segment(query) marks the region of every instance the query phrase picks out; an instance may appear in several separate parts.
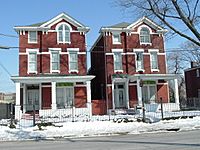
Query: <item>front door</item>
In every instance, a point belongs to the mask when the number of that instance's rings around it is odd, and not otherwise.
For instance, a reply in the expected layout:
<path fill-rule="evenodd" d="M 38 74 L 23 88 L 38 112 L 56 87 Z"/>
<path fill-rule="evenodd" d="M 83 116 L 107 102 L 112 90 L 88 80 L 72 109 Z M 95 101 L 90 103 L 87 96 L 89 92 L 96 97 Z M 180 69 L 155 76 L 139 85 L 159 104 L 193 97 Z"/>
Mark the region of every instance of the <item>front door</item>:
<path fill-rule="evenodd" d="M 34 108 L 33 105 L 35 106 L 35 110 L 39 110 L 39 90 L 37 89 L 30 89 L 28 90 L 27 91 L 27 100 L 26 107 L 26 111 L 33 111 Z"/>
<path fill-rule="evenodd" d="M 126 104 L 125 91 L 124 86 L 125 88 L 124 84 L 115 84 L 114 94 L 114 98 L 115 108 L 118 109 L 122 108 L 126 108 Z"/>

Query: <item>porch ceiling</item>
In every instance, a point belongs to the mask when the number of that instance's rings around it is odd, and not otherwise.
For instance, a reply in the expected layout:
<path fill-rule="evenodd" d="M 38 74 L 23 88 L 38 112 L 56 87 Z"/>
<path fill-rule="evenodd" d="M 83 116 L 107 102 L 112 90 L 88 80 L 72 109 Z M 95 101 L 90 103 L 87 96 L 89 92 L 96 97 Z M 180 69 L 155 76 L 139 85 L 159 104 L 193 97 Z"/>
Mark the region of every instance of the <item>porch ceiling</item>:
<path fill-rule="evenodd" d="M 95 76 L 90 75 L 82 76 L 65 76 L 61 75 L 59 76 L 53 75 L 55 76 L 51 75 L 53 76 L 28 76 L 24 77 L 18 76 L 12 76 L 11 79 L 12 81 L 16 83 L 16 82 L 21 83 L 41 83 L 58 82 L 72 82 L 70 83 L 79 82 L 84 82 L 92 80 Z"/>
<path fill-rule="evenodd" d="M 174 74 L 136 74 L 128 77 L 131 81 L 135 81 L 139 79 L 146 80 L 171 80 L 179 78 L 178 77 L 178 75 Z"/>

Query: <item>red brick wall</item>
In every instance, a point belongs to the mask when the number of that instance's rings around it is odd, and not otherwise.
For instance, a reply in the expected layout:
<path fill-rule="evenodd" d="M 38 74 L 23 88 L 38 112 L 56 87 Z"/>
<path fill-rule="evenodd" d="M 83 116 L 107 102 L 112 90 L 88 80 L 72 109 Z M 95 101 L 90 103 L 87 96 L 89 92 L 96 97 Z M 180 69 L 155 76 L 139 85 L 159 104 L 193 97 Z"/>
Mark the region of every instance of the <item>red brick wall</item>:
<path fill-rule="evenodd" d="M 42 52 L 46 52 L 50 51 L 47 49 L 52 48 L 61 48 L 63 52 L 67 52 L 67 48 L 79 48 L 79 52 L 86 52 L 85 39 L 85 35 L 84 35 L 79 32 L 71 32 L 70 36 L 71 42 L 72 43 L 62 44 L 58 44 L 57 41 L 57 33 L 55 32 L 48 32 L 48 34 L 44 33 L 44 35 L 40 30 L 38 33 L 38 43 L 36 44 L 32 44 L 28 43 L 28 33 L 26 30 L 25 35 L 20 35 L 19 38 L 19 45 L 20 47 L 19 52 L 22 53 L 26 53 L 26 49 L 29 48 L 37 48 Z M 50 73 L 50 55 L 48 54 L 42 54 L 38 55 L 38 61 L 37 65 L 38 65 L 37 69 L 38 73 Z M 27 55 L 20 55 L 19 58 L 19 74 L 20 76 L 24 76 L 28 75 L 27 72 Z M 78 65 L 79 71 L 78 75 L 86 75 L 87 71 L 86 66 L 86 54 L 81 54 L 79 55 L 78 56 Z M 60 64 L 61 74 L 70 74 L 68 71 L 68 61 L 67 56 L 61 56 Z M 52 30 L 56 29 L 55 28 L 56 24 L 51 27 Z M 72 25 L 73 30 L 77 30 L 77 28 Z M 67 21 L 61 20 L 65 22 Z M 41 61 L 42 63 L 39 62 Z"/>
<path fill-rule="evenodd" d="M 87 96 L 86 87 L 74 87 L 74 91 L 75 105 L 76 108 L 80 108 L 87 107 L 86 103 L 87 105 Z"/>
<path fill-rule="evenodd" d="M 161 97 L 162 97 L 163 103 L 168 103 L 169 101 L 169 100 L 168 85 L 157 85 L 157 99 L 159 103 Z"/>
<path fill-rule="evenodd" d="M 107 109 L 106 105 L 106 101 L 104 100 L 92 100 L 92 114 L 95 115 L 105 115 L 107 112 L 106 107 Z"/>
<path fill-rule="evenodd" d="M 200 77 L 197 77 L 196 70 L 197 69 L 191 69 L 193 70 L 185 71 L 185 77 L 186 89 L 186 93 L 188 98 L 198 97 L 198 89 L 200 89 Z M 199 70 L 200 72 L 200 69 Z"/>
<path fill-rule="evenodd" d="M 137 91 L 137 86 L 135 85 L 129 85 L 129 102 L 130 108 L 134 108 L 134 106 L 138 104 Z"/>
<path fill-rule="evenodd" d="M 51 87 L 42 87 L 42 109 L 50 109 L 51 107 L 52 100 L 50 99 L 52 99 L 51 96 Z"/>

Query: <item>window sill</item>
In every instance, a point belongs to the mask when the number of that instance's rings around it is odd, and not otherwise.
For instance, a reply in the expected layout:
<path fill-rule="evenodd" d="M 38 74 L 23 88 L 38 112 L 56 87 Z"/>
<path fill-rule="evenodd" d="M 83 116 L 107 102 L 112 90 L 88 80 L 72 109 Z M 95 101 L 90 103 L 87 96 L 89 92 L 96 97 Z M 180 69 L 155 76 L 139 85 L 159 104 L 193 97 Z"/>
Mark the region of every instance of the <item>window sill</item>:
<path fill-rule="evenodd" d="M 71 42 L 56 42 L 59 44 L 71 44 Z"/>
<path fill-rule="evenodd" d="M 115 73 L 123 73 L 123 70 L 114 70 Z"/>
<path fill-rule="evenodd" d="M 52 70 L 51 73 L 60 73 L 60 70 Z"/>
<path fill-rule="evenodd" d="M 28 41 L 28 44 L 38 44 L 38 42 L 32 42 Z"/>
<path fill-rule="evenodd" d="M 159 72 L 159 69 L 151 69 L 151 72 Z"/>
<path fill-rule="evenodd" d="M 152 45 L 152 43 L 140 43 L 140 45 Z"/>
<path fill-rule="evenodd" d="M 118 45 L 123 43 L 119 42 L 113 42 L 114 45 L 117 45 L 118 43 Z"/>
<path fill-rule="evenodd" d="M 145 70 L 143 69 L 137 69 L 136 72 L 145 72 Z"/>

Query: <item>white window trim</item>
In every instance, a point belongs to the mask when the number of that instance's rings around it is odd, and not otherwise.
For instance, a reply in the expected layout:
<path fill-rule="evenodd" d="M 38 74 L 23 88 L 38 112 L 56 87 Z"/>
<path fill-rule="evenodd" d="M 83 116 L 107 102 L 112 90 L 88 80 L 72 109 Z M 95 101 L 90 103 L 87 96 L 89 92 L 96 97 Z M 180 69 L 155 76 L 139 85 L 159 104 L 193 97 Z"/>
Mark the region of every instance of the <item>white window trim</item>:
<path fill-rule="evenodd" d="M 77 53 L 77 65 L 79 68 L 78 63 L 78 56 L 79 48 L 67 48 L 69 58 L 68 56 L 68 60 L 69 68 L 69 73 L 75 72 L 78 73 L 79 72 L 77 68 L 77 71 L 76 69 L 72 69 L 71 71 L 70 67 L 71 69 L 70 62 L 70 53 Z"/>
<path fill-rule="evenodd" d="M 38 42 L 38 32 L 36 31 L 28 31 L 28 43 L 33 44 L 37 44 Z M 31 41 L 30 34 L 30 32 L 36 32 L 36 41 Z"/>
<path fill-rule="evenodd" d="M 66 43 L 70 44 L 71 42 L 71 34 L 70 34 L 72 30 L 72 28 L 69 24 L 65 22 L 62 22 L 56 25 L 57 39 L 57 43 L 60 44 L 68 44 Z M 70 31 L 69 36 L 69 41 L 65 42 L 67 41 L 59 41 L 59 34 L 58 29 L 62 24 L 63 26 L 63 24 L 68 26 L 69 28 L 69 33 Z M 63 38 L 65 38 L 64 35 Z"/>
<path fill-rule="evenodd" d="M 152 45 L 152 42 L 151 37 L 152 31 L 150 27 L 146 25 L 141 25 L 138 29 L 139 37 L 140 45 Z M 140 36 L 140 32 L 142 28 L 148 28 L 150 36 L 150 42 L 141 42 Z"/>
<path fill-rule="evenodd" d="M 60 69 L 58 70 L 53 70 L 52 67 L 52 51 L 58 51 L 59 57 L 59 64 L 60 66 L 60 58 L 61 48 L 49 48 L 50 54 L 50 73 L 60 73 Z M 59 67 L 59 68 L 60 68 L 61 67 Z"/>
<path fill-rule="evenodd" d="M 27 67 L 28 68 L 27 71 L 28 74 L 33 74 L 31 73 L 37 74 L 38 70 L 37 72 L 37 57 L 39 50 L 40 49 L 26 49 L 26 52 L 28 56 L 28 60 Z M 30 71 L 29 66 L 29 53 L 32 52 L 36 53 L 36 71 Z"/>
<path fill-rule="evenodd" d="M 134 53 L 135 52 L 135 60 L 136 72 L 142 72 L 140 71 L 145 72 L 144 67 L 144 49 L 133 49 Z M 143 53 L 143 69 L 138 69 L 137 62 L 137 54 L 136 53 L 139 52 Z"/>
<path fill-rule="evenodd" d="M 124 49 L 112 49 L 113 54 L 115 52 L 121 52 L 122 54 L 123 50 Z"/>
<path fill-rule="evenodd" d="M 150 62 L 151 68 L 151 72 L 159 72 L 158 58 L 159 49 L 150 49 L 148 50 L 150 54 Z M 157 69 L 153 69 L 152 66 L 152 53 L 157 53 Z"/>
<path fill-rule="evenodd" d="M 116 60 L 115 55 L 114 53 L 121 53 L 121 61 L 124 61 L 123 60 L 122 58 L 122 54 L 121 51 L 119 52 L 120 51 L 116 51 L 113 53 L 113 57 L 114 63 L 113 62 L 114 66 L 114 72 L 117 73 L 115 72 L 119 72 L 123 73 L 123 64 L 124 63 L 120 62 L 122 63 L 121 66 L 122 64 L 122 69 L 118 70 L 119 69 L 115 69 L 116 68 L 115 63 L 115 58 Z"/>
<path fill-rule="evenodd" d="M 112 38 L 113 44 L 121 44 L 121 33 L 119 32 L 113 32 L 112 34 Z M 114 39 L 114 35 L 118 35 L 119 39 L 119 42 L 115 42 Z"/>

